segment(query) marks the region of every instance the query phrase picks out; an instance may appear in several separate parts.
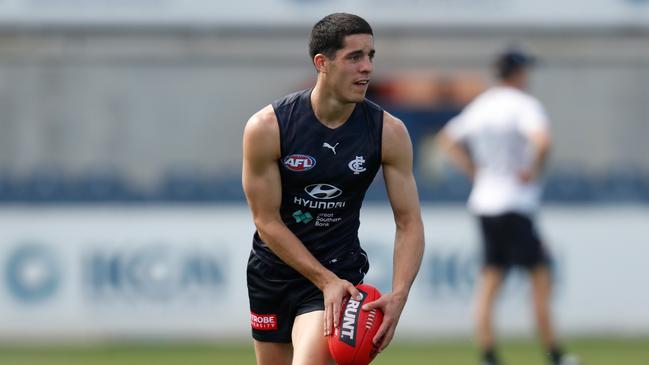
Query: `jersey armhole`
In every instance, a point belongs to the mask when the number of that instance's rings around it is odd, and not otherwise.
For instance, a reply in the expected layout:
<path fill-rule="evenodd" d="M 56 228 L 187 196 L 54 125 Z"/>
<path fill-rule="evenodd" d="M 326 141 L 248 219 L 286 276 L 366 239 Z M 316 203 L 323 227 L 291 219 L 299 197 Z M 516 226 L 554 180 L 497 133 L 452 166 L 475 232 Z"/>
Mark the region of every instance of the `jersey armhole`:
<path fill-rule="evenodd" d="M 383 110 L 382 109 L 381 114 L 379 119 L 378 134 L 378 154 L 379 168 L 381 168 L 383 160 L 382 159 L 382 148 L 383 144 L 382 140 L 383 134 L 383 129 L 385 113 L 387 113 Z"/>
<path fill-rule="evenodd" d="M 275 104 L 274 102 L 271 106 L 273 110 L 276 120 L 276 122 L 278 126 L 279 137 L 280 151 L 280 161 L 279 161 L 281 164 L 281 158 L 286 155 L 285 150 L 284 152 L 283 135 L 283 127 Z"/>

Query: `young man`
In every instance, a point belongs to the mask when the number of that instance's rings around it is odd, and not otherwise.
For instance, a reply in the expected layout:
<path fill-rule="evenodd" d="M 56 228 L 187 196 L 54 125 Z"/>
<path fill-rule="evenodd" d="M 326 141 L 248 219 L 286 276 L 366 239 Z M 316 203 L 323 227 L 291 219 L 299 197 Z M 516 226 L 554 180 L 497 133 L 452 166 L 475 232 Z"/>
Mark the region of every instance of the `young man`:
<path fill-rule="evenodd" d="M 551 322 L 549 304 L 551 288 L 551 278 L 547 253 L 534 227 L 533 216 L 539 205 L 541 189 L 539 181 L 550 146 L 550 137 L 546 113 L 538 100 L 525 92 L 527 85 L 527 68 L 534 62 L 531 57 L 520 51 L 512 50 L 499 56 L 496 63 L 496 69 L 500 84 L 488 90 L 478 97 L 443 128 L 438 137 L 439 146 L 450 155 L 453 162 L 473 180 L 473 187 L 468 204 L 471 211 L 478 217 L 482 232 L 484 248 L 484 265 L 477 290 L 477 340 L 482 352 L 483 365 L 500 365 L 495 350 L 495 341 L 492 325 L 492 307 L 506 272 L 511 266 L 520 266 L 528 271 L 532 285 L 533 305 L 541 341 L 547 352 L 550 363 L 554 365 L 579 364 L 574 357 L 564 356 L 557 343 Z"/>
<path fill-rule="evenodd" d="M 381 351 L 390 343 L 420 264 L 424 245 L 423 228 L 415 183 L 412 172 L 412 149 L 408 133 L 402 122 L 364 98 L 373 70 L 374 45 L 372 29 L 366 21 L 356 15 L 337 13 L 326 16 L 313 27 L 310 38 L 310 54 L 317 73 L 316 87 L 286 96 L 267 106 L 252 116 L 246 125 L 243 138 L 243 187 L 257 228 L 248 265 L 248 282 L 252 330 L 257 361 L 259 365 L 300 364 L 318 365 L 332 363 L 326 340 L 338 323 L 344 296 L 360 296 L 355 286 L 361 282 L 370 265 L 358 239 L 359 213 L 363 198 L 378 169 L 382 167 L 388 196 L 394 213 L 396 229 L 392 291 L 363 307 L 364 311 L 379 307 L 386 315 L 373 341 Z"/>

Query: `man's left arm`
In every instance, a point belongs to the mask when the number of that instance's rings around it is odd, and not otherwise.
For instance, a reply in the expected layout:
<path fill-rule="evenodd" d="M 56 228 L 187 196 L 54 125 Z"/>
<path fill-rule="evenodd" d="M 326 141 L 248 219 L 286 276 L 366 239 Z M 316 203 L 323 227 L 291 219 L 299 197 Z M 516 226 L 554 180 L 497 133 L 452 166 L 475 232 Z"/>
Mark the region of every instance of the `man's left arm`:
<path fill-rule="evenodd" d="M 532 181 L 537 180 L 542 173 L 551 147 L 551 138 L 549 132 L 545 129 L 541 129 L 529 133 L 528 137 L 529 141 L 533 148 L 533 154 L 531 164 L 529 169 L 521 171 L 519 174 L 521 181 L 528 183 Z"/>
<path fill-rule="evenodd" d="M 400 317 L 408 297 L 410 289 L 420 267 L 424 249 L 424 232 L 417 190 L 412 170 L 413 158 L 412 146 L 407 130 L 402 122 L 386 112 L 384 118 L 382 145 L 382 166 L 387 193 L 393 211 L 396 227 L 395 245 L 394 250 L 392 291 L 384 295 L 376 301 L 363 306 L 365 310 L 380 308 L 384 314 L 383 322 L 374 338 L 374 343 L 378 345 L 380 351 L 388 346 L 394 335 Z"/>
<path fill-rule="evenodd" d="M 519 177 L 523 183 L 528 183 L 538 179 L 544 170 L 547 158 L 551 148 L 550 123 L 544 107 L 538 100 L 532 99 L 522 111 L 517 121 L 520 132 L 527 137 L 528 141 L 532 148 L 532 155 L 531 162 L 527 169 L 519 172 Z"/>

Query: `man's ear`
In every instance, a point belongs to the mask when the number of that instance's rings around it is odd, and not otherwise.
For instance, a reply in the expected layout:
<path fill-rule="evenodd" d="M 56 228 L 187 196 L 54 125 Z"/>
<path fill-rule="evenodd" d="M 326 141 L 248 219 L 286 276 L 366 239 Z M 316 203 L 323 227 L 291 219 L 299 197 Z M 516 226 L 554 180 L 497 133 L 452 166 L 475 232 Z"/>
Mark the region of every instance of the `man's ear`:
<path fill-rule="evenodd" d="M 321 73 L 325 73 L 327 72 L 328 64 L 328 59 L 324 55 L 319 53 L 314 56 L 313 62 L 315 67 L 317 71 Z"/>

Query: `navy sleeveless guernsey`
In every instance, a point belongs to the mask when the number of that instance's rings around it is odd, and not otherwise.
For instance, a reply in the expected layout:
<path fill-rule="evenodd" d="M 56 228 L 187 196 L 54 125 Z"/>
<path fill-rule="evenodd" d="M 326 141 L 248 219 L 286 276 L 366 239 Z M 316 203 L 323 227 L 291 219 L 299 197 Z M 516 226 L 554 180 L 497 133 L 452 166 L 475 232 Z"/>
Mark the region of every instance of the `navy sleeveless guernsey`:
<path fill-rule="evenodd" d="M 383 119 L 383 111 L 378 105 L 366 100 L 357 104 L 348 120 L 338 128 L 332 129 L 325 126 L 316 117 L 311 106 L 309 89 L 286 96 L 274 102 L 273 107 L 280 127 L 281 157 L 279 163 L 282 187 L 281 218 L 286 225 L 321 263 L 325 263 L 351 252 L 361 251 L 358 235 L 360 210 L 365 194 L 381 165 L 381 143 Z M 253 253 L 265 262 L 287 266 L 265 244 L 255 231 L 253 242 Z"/>

